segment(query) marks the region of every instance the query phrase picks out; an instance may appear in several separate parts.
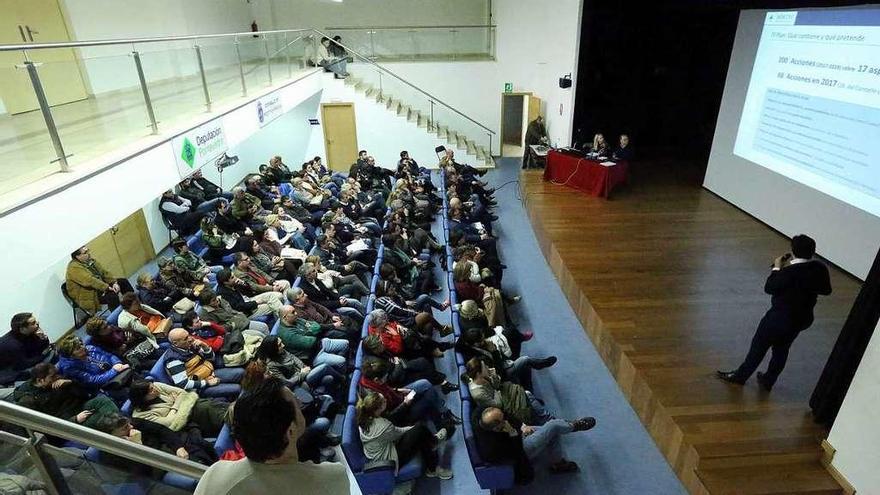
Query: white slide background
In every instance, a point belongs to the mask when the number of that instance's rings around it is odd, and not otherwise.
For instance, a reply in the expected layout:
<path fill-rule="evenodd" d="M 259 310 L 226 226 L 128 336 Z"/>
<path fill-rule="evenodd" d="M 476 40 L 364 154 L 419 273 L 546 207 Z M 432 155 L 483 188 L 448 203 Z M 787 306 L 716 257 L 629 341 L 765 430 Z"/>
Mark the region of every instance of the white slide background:
<path fill-rule="evenodd" d="M 880 245 L 880 218 L 830 195 L 734 154 L 734 147 L 741 119 L 744 106 L 766 14 L 766 10 L 748 10 L 741 13 L 708 165 L 703 186 L 787 236 L 805 233 L 816 239 L 818 252 L 823 257 L 859 278 L 864 279 Z"/>

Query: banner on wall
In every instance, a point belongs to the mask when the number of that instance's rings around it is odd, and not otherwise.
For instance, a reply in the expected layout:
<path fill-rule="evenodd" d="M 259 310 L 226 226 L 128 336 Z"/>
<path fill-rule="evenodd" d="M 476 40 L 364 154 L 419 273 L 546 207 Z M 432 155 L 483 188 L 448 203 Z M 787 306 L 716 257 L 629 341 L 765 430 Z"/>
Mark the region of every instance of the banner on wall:
<path fill-rule="evenodd" d="M 261 128 L 268 124 L 283 114 L 284 110 L 281 98 L 280 92 L 275 92 L 259 99 L 258 98 L 256 107 L 258 123 Z"/>
<path fill-rule="evenodd" d="M 212 164 L 218 157 L 228 150 L 228 146 L 221 119 L 216 119 L 175 138 L 172 142 L 172 147 L 181 179 L 186 177 L 207 164 Z"/>

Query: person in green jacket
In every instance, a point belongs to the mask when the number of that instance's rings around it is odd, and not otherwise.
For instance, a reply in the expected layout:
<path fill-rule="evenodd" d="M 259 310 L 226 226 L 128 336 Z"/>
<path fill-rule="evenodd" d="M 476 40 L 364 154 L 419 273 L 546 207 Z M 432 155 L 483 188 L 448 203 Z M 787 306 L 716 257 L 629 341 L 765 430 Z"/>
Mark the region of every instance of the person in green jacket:
<path fill-rule="evenodd" d="M 13 393 L 12 401 L 19 405 L 53 416 L 66 419 L 88 427 L 93 428 L 105 416 L 119 412 L 116 405 L 109 397 L 102 395 L 97 395 L 74 382 L 61 376 L 54 365 L 50 363 L 39 363 L 31 371 L 32 378 L 18 386 Z"/>
<path fill-rule="evenodd" d="M 341 372 L 345 372 L 347 355 L 349 350 L 348 340 L 323 338 L 320 326 L 316 322 L 300 318 L 294 306 L 286 305 L 281 309 L 278 330 L 278 336 L 290 352 L 300 359 L 316 367 L 322 364 L 326 364 Z"/>

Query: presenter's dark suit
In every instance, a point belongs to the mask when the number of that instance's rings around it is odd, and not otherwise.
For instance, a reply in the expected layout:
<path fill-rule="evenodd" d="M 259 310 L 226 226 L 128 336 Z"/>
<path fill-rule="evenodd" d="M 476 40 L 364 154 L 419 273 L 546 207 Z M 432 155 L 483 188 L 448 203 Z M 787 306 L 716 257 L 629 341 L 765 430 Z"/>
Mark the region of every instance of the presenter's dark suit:
<path fill-rule="evenodd" d="M 832 292 L 828 269 L 820 262 L 812 260 L 789 265 L 779 270 L 774 270 L 767 279 L 764 290 L 771 295 L 771 307 L 760 321 L 745 360 L 735 373 L 737 379 L 744 382 L 753 374 L 762 361 L 768 350 L 772 348 L 772 355 L 763 381 L 772 387 L 785 365 L 790 347 L 799 333 L 809 327 L 813 321 L 813 309 L 817 300 L 817 295 L 828 295 Z"/>

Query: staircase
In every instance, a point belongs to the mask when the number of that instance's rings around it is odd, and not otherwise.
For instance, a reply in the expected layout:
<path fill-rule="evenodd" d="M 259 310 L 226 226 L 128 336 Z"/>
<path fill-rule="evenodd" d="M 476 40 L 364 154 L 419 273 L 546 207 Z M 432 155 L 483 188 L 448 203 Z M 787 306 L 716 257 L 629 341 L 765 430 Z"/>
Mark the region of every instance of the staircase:
<path fill-rule="evenodd" d="M 446 142 L 448 146 L 475 157 L 478 161 L 474 166 L 481 168 L 495 168 L 495 163 L 488 149 L 469 138 L 463 133 L 437 122 L 430 122 L 430 116 L 385 91 L 381 90 L 370 83 L 350 74 L 345 80 L 345 84 L 380 105 L 384 105 L 387 110 L 402 118 L 418 127 L 423 128 L 429 133 Z"/>

